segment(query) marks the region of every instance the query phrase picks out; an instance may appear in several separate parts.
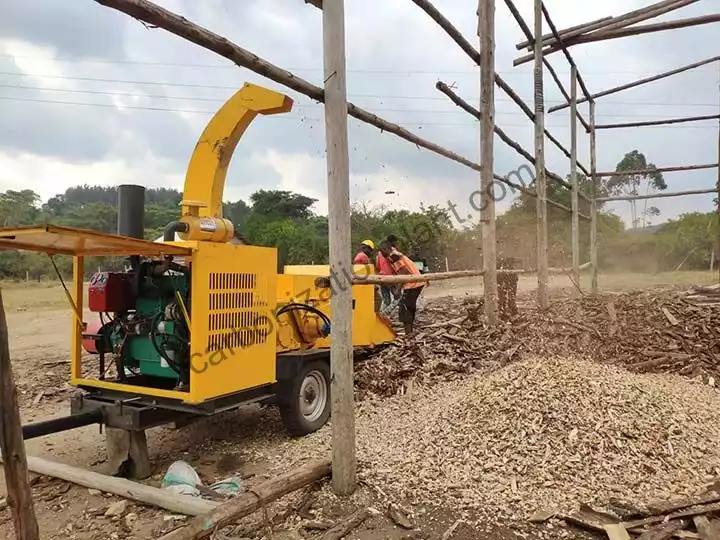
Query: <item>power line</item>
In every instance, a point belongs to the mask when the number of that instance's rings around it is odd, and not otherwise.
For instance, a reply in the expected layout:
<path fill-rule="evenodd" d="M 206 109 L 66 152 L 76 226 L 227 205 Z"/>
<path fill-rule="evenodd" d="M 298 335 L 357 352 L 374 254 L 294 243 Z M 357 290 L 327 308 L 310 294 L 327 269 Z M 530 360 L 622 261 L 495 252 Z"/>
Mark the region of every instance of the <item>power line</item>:
<path fill-rule="evenodd" d="M 26 77 L 34 77 L 44 79 L 73 80 L 81 81 L 111 83 L 162 86 L 185 88 L 220 89 L 225 90 L 238 90 L 239 86 L 225 85 L 212 85 L 192 83 L 184 83 L 157 81 L 135 81 L 131 80 L 53 75 L 47 75 L 11 72 L 0 72 L 0 75 Z M 441 100 L 447 102 L 447 98 L 440 96 L 419 96 L 364 94 L 349 93 L 350 96 L 380 99 L 427 100 Z M 604 104 L 611 105 L 619 104 L 628 105 L 675 106 L 716 106 L 716 103 L 691 103 L 687 104 L 666 102 L 630 102 L 608 101 Z M 547 103 L 565 103 L 565 100 L 546 100 Z M 511 102 L 510 98 L 496 98 L 497 101 L 506 102 Z M 467 98 L 473 101 L 479 101 L 479 98 Z"/>
<path fill-rule="evenodd" d="M 158 95 L 128 92 L 57 88 L 51 88 L 36 86 L 5 84 L 0 83 L 0 88 L 28 90 L 43 92 L 53 92 L 109 96 L 114 97 L 126 97 L 137 98 L 194 101 L 221 103 L 225 102 L 226 98 L 216 98 Z M 432 114 L 457 114 L 467 116 L 465 112 L 457 109 L 451 110 L 425 109 L 399 108 L 389 108 L 381 107 L 373 109 L 377 111 Z M 616 117 L 627 118 L 657 118 L 656 114 L 628 114 L 614 113 L 606 115 L 598 115 L 602 118 L 612 118 Z M 521 112 L 511 112 L 497 111 L 497 116 L 526 116 Z M 321 104 L 312 103 L 308 105 L 298 105 L 296 109 L 313 108 L 311 109 L 322 108 Z"/>
<path fill-rule="evenodd" d="M 191 110 L 172 108 L 129 105 L 120 105 L 104 103 L 94 103 L 62 101 L 4 96 L 0 96 L 0 100 L 22 102 L 40 103 L 61 105 L 84 106 L 108 108 L 119 110 L 125 109 L 182 113 L 211 115 L 217 111 Z M 417 126 L 420 128 L 427 126 L 445 126 L 474 127 L 472 122 L 459 123 L 443 122 L 407 122 L 406 120 L 405 125 Z M 268 117 L 277 120 L 292 120 L 301 122 L 323 122 L 323 118 L 314 118 L 307 116 L 285 115 Z M 716 130 L 716 126 L 701 126 L 697 125 L 691 126 L 665 125 L 663 126 L 649 126 L 644 129 L 711 129 Z M 503 124 L 504 127 L 527 127 L 529 124 Z M 548 125 L 548 127 L 557 128 L 562 128 L 567 126 L 561 125 Z"/>
<path fill-rule="evenodd" d="M 22 58 L 58 62 L 107 64 L 116 65 L 144 65 L 157 67 L 161 66 L 187 68 L 232 69 L 238 69 L 237 65 L 230 63 L 226 65 L 199 63 L 155 62 L 132 60 L 108 59 L 81 59 L 66 57 L 48 57 L 33 55 L 0 54 L 0 58 Z M 430 70 L 409 70 L 385 69 L 346 69 L 350 73 L 371 73 L 397 75 L 402 76 L 412 74 L 478 74 L 477 68 L 466 70 L 446 70 L 442 69 Z M 634 70 L 622 71 L 618 70 L 598 71 L 589 71 L 583 70 L 584 74 L 592 75 L 619 74 L 633 74 L 656 73 L 653 71 L 642 71 Z M 319 67 L 315 68 L 298 68 L 286 68 L 291 71 L 322 73 L 323 69 Z M 504 75 L 513 75 L 532 76 L 531 72 L 522 72 L 515 70 L 497 71 Z M 693 72 L 705 72 L 714 71 L 709 68 L 698 68 Z M 571 72 L 557 71 L 561 73 L 569 75 Z"/>

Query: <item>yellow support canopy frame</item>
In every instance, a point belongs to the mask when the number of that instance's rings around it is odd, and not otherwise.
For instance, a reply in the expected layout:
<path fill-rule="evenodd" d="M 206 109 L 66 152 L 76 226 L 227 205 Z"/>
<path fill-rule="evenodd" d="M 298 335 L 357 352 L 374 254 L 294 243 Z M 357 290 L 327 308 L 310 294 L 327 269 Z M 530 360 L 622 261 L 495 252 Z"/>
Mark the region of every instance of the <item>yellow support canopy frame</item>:
<path fill-rule="evenodd" d="M 137 255 L 149 257 L 155 256 L 160 257 L 165 255 L 180 256 L 189 256 L 192 252 L 190 248 L 164 243 L 159 243 L 84 229 L 51 225 L 10 228 L 0 228 L 0 249 L 9 249 L 42 252 L 54 255 L 63 255 L 79 257 L 102 256 L 124 256 Z"/>

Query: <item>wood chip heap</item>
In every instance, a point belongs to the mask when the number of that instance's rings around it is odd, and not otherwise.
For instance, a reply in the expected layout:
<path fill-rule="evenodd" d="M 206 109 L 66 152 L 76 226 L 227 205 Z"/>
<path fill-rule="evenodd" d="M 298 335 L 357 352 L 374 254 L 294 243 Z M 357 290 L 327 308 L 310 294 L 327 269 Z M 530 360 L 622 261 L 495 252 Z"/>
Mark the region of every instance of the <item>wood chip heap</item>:
<path fill-rule="evenodd" d="M 620 368 L 577 359 L 537 358 L 511 364 L 486 376 L 478 376 L 439 385 L 434 389 L 418 389 L 409 397 L 363 403 L 358 419 L 360 452 L 364 471 L 379 485 L 396 496 L 409 499 L 414 504 L 451 505 L 459 509 L 486 511 L 526 520 L 538 511 L 571 512 L 582 502 L 603 502 L 614 498 L 648 500 L 695 495 L 720 472 L 720 393 L 702 382 L 675 376 L 634 374 Z"/>
<path fill-rule="evenodd" d="M 553 302 L 548 312 L 540 313 L 531 306 L 535 303 L 525 295 L 519 295 L 520 315 L 505 324 L 492 328 L 483 324 L 481 299 L 470 297 L 463 300 L 448 297 L 433 300 L 418 314 L 418 332 L 413 343 L 401 343 L 366 361 L 358 363 L 356 370 L 356 389 L 361 398 L 370 395 L 388 396 L 403 392 L 409 381 L 425 384 L 462 377 L 473 371 L 487 372 L 524 357 L 536 355 L 583 355 L 601 362 L 621 364 L 636 372 L 667 372 L 702 378 L 711 384 L 720 383 L 720 331 L 720 301 L 699 303 L 699 293 L 688 295 L 684 292 L 650 291 L 565 299 Z"/>

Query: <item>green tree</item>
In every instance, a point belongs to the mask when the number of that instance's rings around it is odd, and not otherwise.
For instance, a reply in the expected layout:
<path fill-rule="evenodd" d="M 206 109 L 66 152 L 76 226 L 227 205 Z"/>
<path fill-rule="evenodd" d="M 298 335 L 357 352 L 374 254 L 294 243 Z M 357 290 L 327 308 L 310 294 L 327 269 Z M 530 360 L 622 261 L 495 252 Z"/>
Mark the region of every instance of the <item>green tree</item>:
<path fill-rule="evenodd" d="M 624 174 L 611 177 L 607 182 L 607 186 L 611 195 L 646 195 L 650 193 L 667 189 L 667 185 L 661 172 L 657 171 L 657 167 L 653 164 L 648 162 L 645 156 L 637 150 L 633 150 L 625 155 L 617 165 L 615 171 Z M 631 220 L 633 228 L 646 227 L 649 223 L 649 219 L 660 214 L 659 208 L 652 206 L 648 207 L 648 200 L 644 199 L 643 207 L 639 215 L 637 209 L 637 201 L 633 200 L 629 201 L 631 210 Z M 652 172 L 645 172 L 637 173 L 633 171 L 649 170 Z"/>

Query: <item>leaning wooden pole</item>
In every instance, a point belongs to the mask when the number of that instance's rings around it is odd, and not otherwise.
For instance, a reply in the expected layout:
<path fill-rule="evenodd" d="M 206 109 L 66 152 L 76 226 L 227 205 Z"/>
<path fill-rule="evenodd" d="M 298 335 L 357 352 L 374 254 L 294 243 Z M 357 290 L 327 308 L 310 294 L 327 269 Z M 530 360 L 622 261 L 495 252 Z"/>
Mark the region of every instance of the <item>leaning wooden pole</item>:
<path fill-rule="evenodd" d="M 2 456 L 6 486 L 17 540 L 39 540 L 39 530 L 35 514 L 33 498 L 28 479 L 28 470 L 17 398 L 17 391 L 14 383 L 9 348 L 7 323 L 0 291 L 0 449 Z"/>
<path fill-rule="evenodd" d="M 571 182 L 572 188 L 571 197 L 572 219 L 571 227 L 572 229 L 572 256 L 573 278 L 578 287 L 580 283 L 580 274 L 579 267 L 580 263 L 579 242 L 579 214 L 577 166 L 577 91 L 578 84 L 577 71 L 577 66 L 573 65 L 571 68 L 571 90 L 570 94 L 571 102 L 570 127 L 571 137 Z"/>
<path fill-rule="evenodd" d="M 594 128 L 595 124 L 595 101 L 590 101 L 590 123 L 591 127 L 590 138 L 591 181 L 592 191 L 591 214 L 590 249 L 591 273 L 591 294 L 597 294 L 598 290 L 598 221 L 597 198 L 596 151 L 596 132 Z"/>
<path fill-rule="evenodd" d="M 548 306 L 548 250 L 547 237 L 548 233 L 547 214 L 547 201 L 544 146 L 544 125 L 545 117 L 544 108 L 543 65 L 542 61 L 543 55 L 542 44 L 539 38 L 542 36 L 542 0 L 534 0 L 534 34 L 537 38 L 535 43 L 534 84 L 535 125 L 535 156 L 536 190 L 537 196 L 536 203 L 537 233 L 537 278 L 538 282 L 537 301 L 540 308 L 545 310 Z"/>
<path fill-rule="evenodd" d="M 324 64 L 325 125 L 327 154 L 326 158 L 328 179 L 329 221 L 329 253 L 331 275 L 340 276 L 352 268 L 351 252 L 348 137 L 347 126 L 347 105 L 344 12 L 344 0 L 335 0 L 330 2 L 324 2 L 322 12 Z M 331 298 L 331 307 L 333 318 L 331 349 L 332 482 L 334 491 L 341 495 L 348 495 L 354 492 L 356 485 L 356 461 L 352 332 L 352 286 L 344 280 L 335 280 Z"/>
<path fill-rule="evenodd" d="M 481 124 L 481 182 L 482 206 L 481 217 L 482 235 L 484 310 L 489 324 L 498 323 L 496 252 L 496 219 L 493 170 L 494 164 L 494 130 L 495 126 L 494 95 L 495 62 L 494 58 L 495 0 L 479 0 L 478 13 L 478 33 L 480 40 L 480 78 L 481 94 L 480 98 Z"/>

